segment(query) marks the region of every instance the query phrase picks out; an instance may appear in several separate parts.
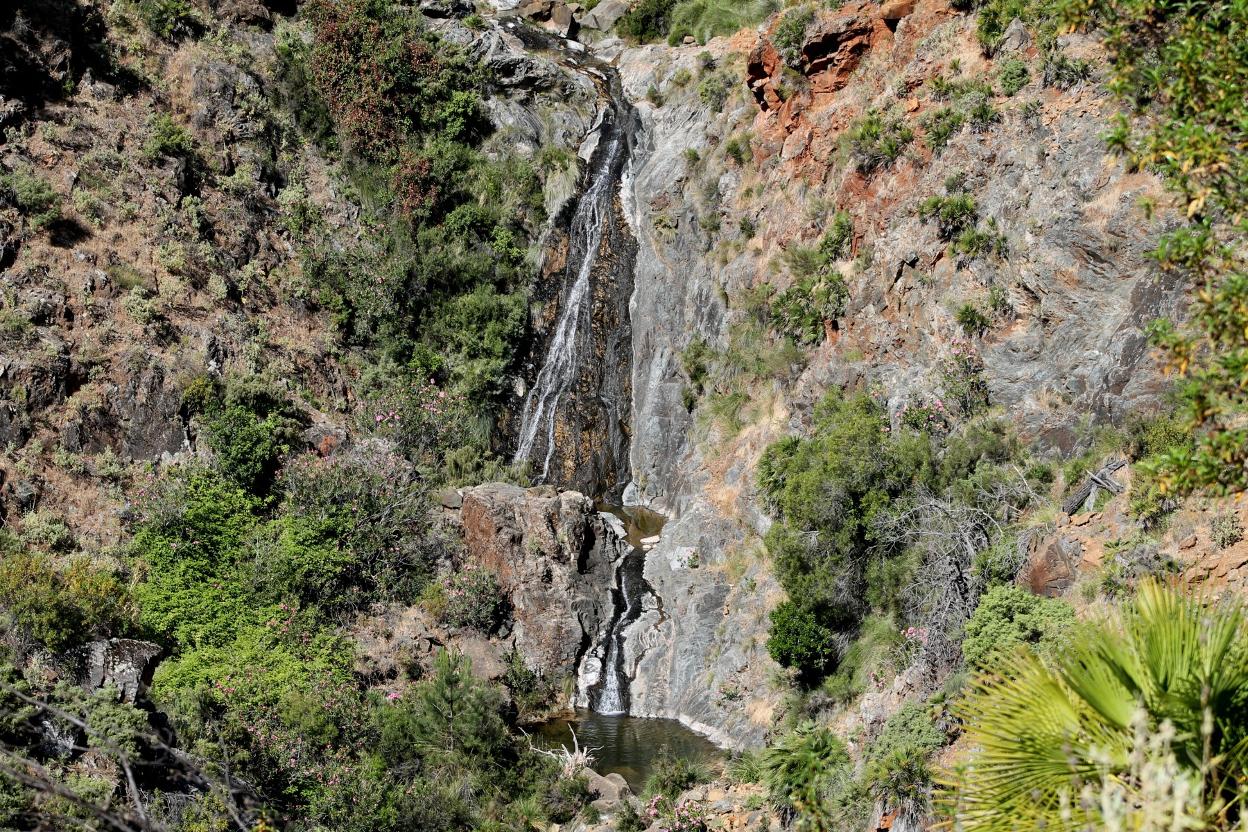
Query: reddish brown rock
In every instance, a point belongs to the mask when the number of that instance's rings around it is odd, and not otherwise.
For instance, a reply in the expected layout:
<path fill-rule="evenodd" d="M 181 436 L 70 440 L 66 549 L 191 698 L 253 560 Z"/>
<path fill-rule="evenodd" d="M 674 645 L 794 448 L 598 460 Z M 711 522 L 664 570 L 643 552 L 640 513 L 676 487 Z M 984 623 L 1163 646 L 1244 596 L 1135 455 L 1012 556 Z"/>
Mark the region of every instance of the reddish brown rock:
<path fill-rule="evenodd" d="M 622 553 L 620 541 L 610 533 L 587 497 L 575 491 L 557 492 L 552 486 L 527 489 L 496 482 L 464 491 L 461 516 L 470 563 L 495 574 L 510 601 L 514 619 L 514 643 L 533 669 L 558 676 L 573 674 L 584 648 L 598 638 L 599 631 L 609 623 L 612 607 L 610 592 L 614 584 L 613 563 Z"/>
<path fill-rule="evenodd" d="M 1051 597 L 1060 595 L 1073 584 L 1078 575 L 1078 566 L 1081 554 L 1081 543 L 1070 538 L 1061 537 L 1042 540 L 1033 550 L 1018 579 L 1019 584 L 1026 587 L 1036 594 Z"/>

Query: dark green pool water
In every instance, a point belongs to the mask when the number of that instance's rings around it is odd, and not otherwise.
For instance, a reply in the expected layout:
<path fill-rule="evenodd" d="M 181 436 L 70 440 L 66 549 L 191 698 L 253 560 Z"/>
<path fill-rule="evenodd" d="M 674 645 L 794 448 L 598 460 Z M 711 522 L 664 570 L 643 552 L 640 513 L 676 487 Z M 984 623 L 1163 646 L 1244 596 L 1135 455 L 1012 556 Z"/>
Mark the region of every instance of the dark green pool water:
<path fill-rule="evenodd" d="M 600 714 L 579 710 L 573 718 L 556 720 L 545 724 L 539 729 L 536 740 L 548 746 L 572 745 L 571 725 L 582 747 L 597 747 L 593 769 L 601 774 L 618 772 L 638 794 L 664 750 L 674 758 L 685 758 L 713 766 L 724 758 L 725 752 L 705 738 L 675 720 Z"/>

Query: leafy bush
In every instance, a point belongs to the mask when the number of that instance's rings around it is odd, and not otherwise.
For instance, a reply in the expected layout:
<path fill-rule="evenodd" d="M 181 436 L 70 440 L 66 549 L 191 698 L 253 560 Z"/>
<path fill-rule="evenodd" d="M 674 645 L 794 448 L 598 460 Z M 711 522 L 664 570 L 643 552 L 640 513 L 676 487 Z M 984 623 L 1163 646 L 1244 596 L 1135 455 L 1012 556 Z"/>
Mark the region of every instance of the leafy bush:
<path fill-rule="evenodd" d="M 699 98 L 708 109 L 714 112 L 722 111 L 733 83 L 730 76 L 725 72 L 712 72 L 705 75 L 700 81 L 698 87 Z"/>
<path fill-rule="evenodd" d="M 836 634 L 818 621 L 814 612 L 790 601 L 783 601 L 770 613 L 770 626 L 767 648 L 773 660 L 785 667 L 795 668 L 808 677 L 817 676 L 834 667 L 839 656 Z"/>
<path fill-rule="evenodd" d="M 542 797 L 541 803 L 546 816 L 553 823 L 562 824 L 570 821 L 593 800 L 593 794 L 590 790 L 587 778 L 583 775 L 574 777 L 557 779 Z"/>
<path fill-rule="evenodd" d="M 443 619 L 450 627 L 474 629 L 486 634 L 491 633 L 503 623 L 508 612 L 506 600 L 500 585 L 494 575 L 482 570 L 468 570 L 454 575 L 445 584 L 446 605 L 443 612 Z"/>
<path fill-rule="evenodd" d="M 1025 61 L 1018 57 L 1014 57 L 1007 60 L 1002 66 L 999 72 L 998 77 L 1004 95 L 1011 97 L 1018 93 L 1030 81 L 1030 74 Z"/>
<path fill-rule="evenodd" d="M 673 801 L 683 792 L 710 779 L 709 774 L 702 766 L 686 758 L 672 756 L 669 749 L 662 747 L 655 762 L 654 770 L 645 783 L 642 793 L 648 796 L 659 796 Z"/>
<path fill-rule="evenodd" d="M 970 303 L 965 303 L 960 306 L 955 315 L 955 319 L 967 337 L 972 338 L 982 335 L 989 329 L 991 322 L 987 316 L 975 305 Z"/>
<path fill-rule="evenodd" d="M 921 124 L 925 132 L 925 139 L 930 148 L 934 151 L 938 151 L 946 146 L 950 138 L 960 130 L 965 123 L 965 117 L 960 111 L 950 107 L 942 107 L 923 117 Z"/>
<path fill-rule="evenodd" d="M 152 33 L 165 40 L 175 40 L 183 36 L 194 34 L 202 27 L 194 7 L 186 0 L 138 0 L 137 9 L 140 18 Z"/>
<path fill-rule="evenodd" d="M 6 175 L 0 175 L 0 193 L 5 195 L 28 217 L 32 228 L 41 229 L 60 219 L 60 195 L 54 191 L 48 182 L 39 176 L 31 168 L 19 168 Z"/>
<path fill-rule="evenodd" d="M 676 4 L 670 15 L 669 44 L 677 45 L 687 36 L 692 36 L 701 44 L 716 36 L 732 35 L 743 28 L 755 25 L 764 19 L 777 8 L 776 0 L 685 0 Z"/>
<path fill-rule="evenodd" d="M 1239 602 L 1210 603 L 1207 597 L 1190 597 L 1160 583 L 1148 582 L 1120 613 L 1084 629 L 1046 662 L 1029 651 L 1009 657 L 975 678 L 957 712 L 966 729 L 970 759 L 956 774 L 946 810 L 956 813 L 963 828 L 977 832 L 1076 825 L 1081 828 L 1146 828 L 1154 818 L 1188 818 L 1197 826 L 1230 830 L 1225 808 L 1237 795 L 1248 766 L 1243 750 L 1248 740 L 1242 705 L 1248 695 L 1248 652 L 1244 651 L 1246 620 Z M 1081 793 L 1091 799 L 1071 799 Z"/>
<path fill-rule="evenodd" d="M 833 217 L 831 226 L 821 239 L 819 246 L 819 252 L 829 262 L 843 258 L 849 254 L 853 238 L 853 222 L 851 216 L 845 211 L 837 211 Z"/>
<path fill-rule="evenodd" d="M 851 150 L 859 169 L 865 174 L 869 174 L 881 167 L 886 167 L 894 163 L 914 137 L 913 131 L 900 118 L 887 118 L 876 111 L 870 111 L 853 124 L 846 132 Z"/>
<path fill-rule="evenodd" d="M 783 806 L 800 810 L 817 822 L 828 822 L 828 808 L 826 797 L 830 785 L 850 769 L 851 760 L 843 742 L 828 728 L 804 722 L 763 752 L 761 760 L 767 786 L 773 800 Z"/>
<path fill-rule="evenodd" d="M 619 21 L 618 28 L 624 36 L 636 41 L 647 42 L 661 39 L 666 36 L 671 25 L 672 15 L 676 5 L 676 0 L 642 0 L 629 10 Z"/>
<path fill-rule="evenodd" d="M 1006 249 L 1007 241 L 1005 235 L 999 232 L 995 219 L 990 217 L 985 228 L 965 228 L 958 235 L 952 246 L 954 252 L 970 258 L 981 257 L 990 254 L 998 256 L 1004 256 Z"/>
<path fill-rule="evenodd" d="M 226 406 L 211 416 L 204 426 L 206 439 L 215 456 L 217 465 L 228 478 L 249 491 L 263 493 L 269 489 L 276 474 L 278 467 L 296 439 L 291 421 L 278 413 L 269 413 L 262 418 L 248 408 L 238 404 Z"/>
<path fill-rule="evenodd" d="M 776 27 L 772 39 L 773 44 L 786 64 L 793 69 L 801 69 L 801 48 L 804 44 L 806 31 L 814 20 L 815 15 L 812 6 L 804 5 L 788 10 L 784 15 Z"/>
<path fill-rule="evenodd" d="M 1073 626 L 1075 619 L 1073 609 L 1064 601 L 1041 597 L 1015 586 L 998 586 L 987 591 L 966 626 L 963 653 L 968 665 L 978 668 L 988 666 L 989 662 L 1000 660 L 1002 655 L 1023 644 L 1036 645 L 1048 649 L 1058 644 Z"/>
<path fill-rule="evenodd" d="M 1243 525 L 1238 516 L 1232 511 L 1226 511 L 1216 516 L 1212 521 L 1210 531 L 1212 541 L 1217 549 L 1224 549 L 1244 539 L 1244 530 Z"/>
<path fill-rule="evenodd" d="M 0 605 L 16 628 L 55 653 L 90 639 L 123 633 L 132 617 L 127 588 L 112 572 L 94 566 L 88 557 L 77 557 L 59 569 L 48 555 L 17 550 L 7 552 L 0 560 Z"/>
<path fill-rule="evenodd" d="M 1081 59 L 1072 59 L 1056 48 L 1046 51 L 1042 66 L 1042 82 L 1045 87 L 1053 87 L 1060 90 L 1068 90 L 1091 77 L 1091 66 L 1088 61 Z"/>
<path fill-rule="evenodd" d="M 194 141 L 190 133 L 167 114 L 160 114 L 153 117 L 148 124 L 148 137 L 143 145 L 144 155 L 150 160 L 155 160 L 161 157 L 188 158 L 195 153 Z"/>
<path fill-rule="evenodd" d="M 906 757 L 927 757 L 944 746 L 949 738 L 934 726 L 928 706 L 915 702 L 908 702 L 889 718 L 880 732 L 868 746 L 867 757 L 869 761 L 886 759 L 894 755 Z"/>

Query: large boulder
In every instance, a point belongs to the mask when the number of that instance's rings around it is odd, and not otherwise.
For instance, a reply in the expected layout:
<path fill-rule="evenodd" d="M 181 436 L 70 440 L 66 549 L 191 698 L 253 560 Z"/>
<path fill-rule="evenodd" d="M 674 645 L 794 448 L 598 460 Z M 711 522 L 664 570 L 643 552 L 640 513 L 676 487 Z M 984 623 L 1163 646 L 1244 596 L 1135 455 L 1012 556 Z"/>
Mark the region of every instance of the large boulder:
<path fill-rule="evenodd" d="M 111 686 L 117 689 L 123 701 L 133 703 L 144 693 L 163 649 L 154 643 L 131 639 L 115 638 L 88 643 L 82 650 L 82 670 L 81 685 L 89 690 L 96 690 Z"/>
<path fill-rule="evenodd" d="M 495 482 L 464 491 L 461 512 L 465 543 L 472 563 L 497 577 L 511 604 L 514 619 L 513 642 L 533 670 L 557 676 L 572 676 L 586 647 L 598 641 L 612 614 L 613 563 L 627 550 L 596 513 L 592 501 L 576 491 L 559 492 L 549 487 L 527 489 Z"/>
<path fill-rule="evenodd" d="M 580 21 L 580 25 L 585 28 L 607 30 L 614 26 L 629 10 L 629 4 L 627 0 L 602 0 L 595 8 L 585 14 Z"/>

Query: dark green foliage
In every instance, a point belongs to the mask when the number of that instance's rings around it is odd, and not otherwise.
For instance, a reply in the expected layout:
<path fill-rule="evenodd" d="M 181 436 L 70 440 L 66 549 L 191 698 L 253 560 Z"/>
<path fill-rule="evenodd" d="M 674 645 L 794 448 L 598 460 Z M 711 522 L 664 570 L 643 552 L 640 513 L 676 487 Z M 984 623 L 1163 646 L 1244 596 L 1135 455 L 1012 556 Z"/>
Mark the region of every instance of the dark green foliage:
<path fill-rule="evenodd" d="M 999 232 L 994 218 L 989 218 L 985 228 L 964 228 L 953 242 L 952 248 L 954 252 L 969 258 L 983 257 L 989 255 L 1002 256 L 1006 254 L 1007 241 L 1005 235 Z"/>
<path fill-rule="evenodd" d="M 972 131 L 978 133 L 985 132 L 993 126 L 1001 121 L 1002 115 L 995 109 L 988 97 L 981 97 L 967 111 L 967 123 Z"/>
<path fill-rule="evenodd" d="M 920 204 L 918 214 L 923 221 L 936 221 L 940 238 L 947 241 L 952 240 L 966 229 L 974 225 L 977 215 L 977 207 L 974 197 L 966 193 L 957 193 L 944 196 L 935 195 L 927 198 Z"/>
<path fill-rule="evenodd" d="M 517 747 L 501 716 L 502 703 L 496 692 L 472 676 L 470 660 L 460 655 L 444 651 L 437 656 L 433 675 L 390 706 L 377 711 L 378 731 L 377 755 L 389 766 L 400 767 L 430 756 L 456 768 L 497 770 L 516 759 Z"/>
<path fill-rule="evenodd" d="M 685 36 L 691 36 L 703 44 L 712 37 L 736 34 L 740 29 L 757 24 L 778 8 L 777 0 L 682 0 L 674 8 L 670 16 L 670 25 L 668 33 L 668 44 L 679 45 Z"/>
<path fill-rule="evenodd" d="M 473 629 L 489 635 L 502 624 L 508 612 L 501 586 L 493 575 L 483 570 L 470 570 L 455 574 L 445 588 L 446 604 L 443 613 L 443 620 L 452 627 Z"/>
<path fill-rule="evenodd" d="M 731 76 L 727 72 L 720 71 L 706 73 L 700 81 L 698 87 L 699 99 L 713 112 L 717 112 L 722 110 L 733 84 Z"/>
<path fill-rule="evenodd" d="M 1059 643 L 1075 623 L 1074 610 L 1064 601 L 1040 597 L 1016 586 L 999 586 L 991 589 L 984 595 L 974 614 L 966 625 L 963 652 L 967 664 L 973 667 L 986 667 L 987 663 L 1023 644 L 1051 647 Z"/>
<path fill-rule="evenodd" d="M 832 261 L 844 258 L 850 253 L 850 249 L 853 239 L 853 222 L 851 216 L 845 211 L 837 211 L 833 217 L 831 226 L 819 243 L 819 251 L 828 261 Z"/>
<path fill-rule="evenodd" d="M 998 78 L 1004 95 L 1012 97 L 1024 87 L 1030 81 L 1030 75 L 1025 61 L 1017 57 L 1006 60 L 999 71 Z"/>
<path fill-rule="evenodd" d="M 764 779 L 773 800 L 781 805 L 798 811 L 817 824 L 827 823 L 832 819 L 829 815 L 828 794 L 840 779 L 847 776 L 851 767 L 851 760 L 845 746 L 829 728 L 805 723 L 783 737 L 774 745 L 762 753 L 762 764 L 765 774 Z M 816 829 L 825 827 L 816 824 Z"/>
<path fill-rule="evenodd" d="M 806 30 L 814 20 L 814 9 L 807 4 L 787 11 L 781 19 L 774 32 L 772 39 L 773 44 L 787 65 L 795 69 L 801 69 L 801 48 L 804 43 Z"/>
<path fill-rule="evenodd" d="M 770 627 L 767 645 L 769 654 L 779 664 L 785 667 L 794 668 L 807 677 L 817 677 L 834 667 L 839 656 L 836 633 L 821 624 L 812 610 L 804 608 L 790 601 L 784 601 L 770 613 Z"/>
<path fill-rule="evenodd" d="M 895 756 L 924 758 L 946 745 L 947 735 L 934 725 L 929 708 L 919 703 L 907 702 L 885 724 L 879 735 L 868 745 L 867 755 L 868 761 L 883 761 Z"/>
<path fill-rule="evenodd" d="M 987 0 L 978 10 L 976 22 L 976 35 L 985 53 L 990 54 L 995 51 L 1001 40 L 1007 27 L 1016 17 L 1026 21 L 1036 18 L 1036 10 L 1044 4 L 1034 0 Z"/>
<path fill-rule="evenodd" d="M 193 6 L 186 0 L 138 0 L 137 9 L 139 16 L 152 33 L 165 40 L 176 40 L 184 36 L 195 34 L 202 29 L 202 24 Z"/>
<path fill-rule="evenodd" d="M 774 298 L 771 304 L 771 314 L 779 330 L 803 344 L 816 344 L 824 339 L 826 323 L 843 316 L 848 298 L 848 289 L 840 273 L 830 271 L 816 276 L 805 277 Z"/>
<path fill-rule="evenodd" d="M 654 771 L 647 780 L 643 789 L 643 793 L 650 796 L 660 796 L 673 801 L 683 792 L 710 779 L 708 772 L 701 766 L 683 757 L 673 757 L 668 749 L 664 746 L 655 762 Z"/>
<path fill-rule="evenodd" d="M 989 328 L 991 323 L 989 319 L 975 304 L 965 303 L 960 306 L 955 315 L 955 319 L 967 337 L 977 337 L 985 333 Z"/>
<path fill-rule="evenodd" d="M 1058 48 L 1052 48 L 1045 53 L 1042 68 L 1042 82 L 1044 86 L 1056 88 L 1060 90 L 1068 90 L 1091 77 L 1091 65 L 1087 60 L 1070 58 Z"/>
<path fill-rule="evenodd" d="M 751 146 L 751 137 L 747 134 L 738 134 L 732 136 L 725 144 L 725 152 L 737 165 L 743 165 L 752 157 Z"/>
<path fill-rule="evenodd" d="M 19 168 L 6 175 L 0 175 L 0 196 L 16 205 L 20 211 L 28 217 L 31 227 L 35 229 L 43 228 L 59 219 L 61 214 L 60 204 L 61 200 L 60 195 L 54 191 L 48 182 L 38 175 L 30 168 Z"/>
<path fill-rule="evenodd" d="M 575 777 L 556 780 L 541 799 L 542 807 L 547 817 L 554 823 L 562 824 L 567 823 L 577 816 L 595 797 L 589 788 L 587 778 L 583 775 Z"/>
<path fill-rule="evenodd" d="M 241 405 L 230 405 L 213 414 L 205 425 L 205 438 L 215 455 L 217 463 L 225 475 L 245 489 L 262 492 L 267 491 L 283 458 L 289 451 L 294 438 L 290 421 L 275 412 L 262 417 Z"/>
<path fill-rule="evenodd" d="M 623 35 L 636 41 L 647 42 L 661 39 L 666 36 L 670 27 L 672 13 L 676 5 L 676 0 L 641 0 L 616 24 Z"/>
<path fill-rule="evenodd" d="M 965 123 L 965 117 L 960 111 L 950 107 L 942 107 L 925 116 L 921 122 L 925 132 L 925 138 L 928 145 L 935 151 L 943 149 L 951 137 L 959 131 Z"/>
<path fill-rule="evenodd" d="M 1085 3 L 1063 2 L 1064 24 L 1090 26 L 1104 31 L 1113 67 L 1111 86 L 1129 112 L 1117 116 L 1106 139 L 1111 151 L 1124 156 L 1131 166 L 1159 172 L 1184 205 L 1185 223 L 1161 236 L 1155 255 L 1163 267 L 1198 287 L 1185 327 L 1160 322 L 1151 333 L 1183 380 L 1179 391 L 1187 430 L 1195 442 L 1174 447 L 1146 467 L 1162 497 L 1204 488 L 1224 494 L 1248 489 L 1248 390 L 1242 382 L 1248 373 L 1248 276 L 1241 256 L 1248 229 L 1248 155 L 1244 151 L 1248 127 L 1248 58 L 1244 53 L 1248 6 L 1242 2 L 1207 3 L 1194 7 L 1186 3 L 1096 0 Z"/>
<path fill-rule="evenodd" d="M 163 157 L 190 158 L 195 152 L 194 142 L 189 132 L 175 121 L 170 115 L 161 114 L 153 117 L 148 126 L 148 137 L 143 146 L 145 156 L 151 161 Z"/>
<path fill-rule="evenodd" d="M 851 152 L 860 170 L 865 174 L 869 174 L 879 168 L 891 165 L 901 154 L 914 137 L 912 129 L 901 119 L 887 117 L 875 111 L 870 111 L 852 125 L 847 132 Z"/>

